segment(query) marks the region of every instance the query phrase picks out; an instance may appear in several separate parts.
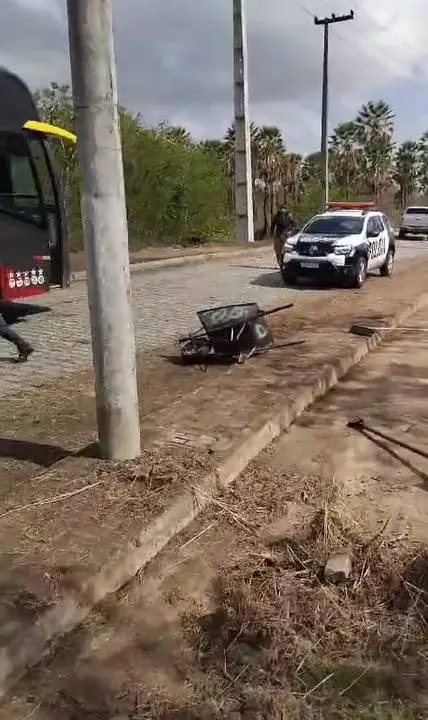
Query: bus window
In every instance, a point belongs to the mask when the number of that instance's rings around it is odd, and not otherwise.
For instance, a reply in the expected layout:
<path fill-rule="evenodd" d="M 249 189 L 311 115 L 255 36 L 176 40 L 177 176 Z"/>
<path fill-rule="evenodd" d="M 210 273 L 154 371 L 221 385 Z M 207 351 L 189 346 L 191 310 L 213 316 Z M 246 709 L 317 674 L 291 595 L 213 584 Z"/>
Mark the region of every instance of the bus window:
<path fill-rule="evenodd" d="M 0 211 L 16 216 L 25 221 L 38 225 L 44 224 L 44 216 L 41 205 L 41 200 L 38 190 L 32 164 L 30 158 L 27 144 L 24 138 L 12 133 L 0 133 Z"/>

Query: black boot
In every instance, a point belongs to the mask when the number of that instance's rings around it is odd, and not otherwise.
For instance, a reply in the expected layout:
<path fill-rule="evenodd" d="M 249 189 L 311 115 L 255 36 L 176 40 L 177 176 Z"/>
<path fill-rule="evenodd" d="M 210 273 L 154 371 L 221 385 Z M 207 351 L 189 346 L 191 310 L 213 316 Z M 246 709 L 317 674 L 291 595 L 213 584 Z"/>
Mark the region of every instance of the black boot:
<path fill-rule="evenodd" d="M 19 344 L 17 344 L 17 348 L 19 353 L 16 362 L 21 363 L 27 362 L 29 356 L 34 352 L 34 348 L 26 342 L 20 339 Z"/>
<path fill-rule="evenodd" d="M 31 345 L 24 340 L 8 325 L 5 322 L 0 314 L 0 337 L 2 337 L 9 342 L 15 345 L 18 351 L 18 357 L 15 361 L 21 363 L 26 362 L 34 350 Z"/>

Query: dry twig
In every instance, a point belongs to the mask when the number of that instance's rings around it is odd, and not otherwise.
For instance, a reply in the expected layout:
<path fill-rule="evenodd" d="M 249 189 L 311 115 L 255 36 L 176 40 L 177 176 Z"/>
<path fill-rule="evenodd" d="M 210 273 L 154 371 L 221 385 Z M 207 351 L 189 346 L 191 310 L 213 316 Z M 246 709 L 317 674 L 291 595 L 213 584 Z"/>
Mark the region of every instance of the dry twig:
<path fill-rule="evenodd" d="M 54 496 L 13 508 L 10 509 L 0 515 L 0 519 L 17 512 L 52 504 L 65 500 L 92 489 L 104 483 L 103 479 L 94 483 L 86 485 L 76 490 L 60 494 L 61 495 Z"/>

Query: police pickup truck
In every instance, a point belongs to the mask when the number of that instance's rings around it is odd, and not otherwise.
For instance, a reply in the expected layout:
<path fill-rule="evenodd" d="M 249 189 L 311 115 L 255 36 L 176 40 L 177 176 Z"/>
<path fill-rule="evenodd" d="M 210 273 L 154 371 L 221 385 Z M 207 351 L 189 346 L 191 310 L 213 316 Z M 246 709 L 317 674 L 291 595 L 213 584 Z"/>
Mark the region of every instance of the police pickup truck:
<path fill-rule="evenodd" d="M 298 278 L 311 277 L 318 280 L 343 283 L 350 287 L 359 288 L 363 286 L 368 272 L 379 270 L 382 276 L 390 277 L 393 271 L 395 255 L 395 238 L 393 229 L 387 217 L 380 211 L 376 210 L 373 203 L 329 203 L 325 212 L 314 217 L 295 235 L 286 239 L 283 248 L 280 268 L 285 285 L 293 284 Z"/>

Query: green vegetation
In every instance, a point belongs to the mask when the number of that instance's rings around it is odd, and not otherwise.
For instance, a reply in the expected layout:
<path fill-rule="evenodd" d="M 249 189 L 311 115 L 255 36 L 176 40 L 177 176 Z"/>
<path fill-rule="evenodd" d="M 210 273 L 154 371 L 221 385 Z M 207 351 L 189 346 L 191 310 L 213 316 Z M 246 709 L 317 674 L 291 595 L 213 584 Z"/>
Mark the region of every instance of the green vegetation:
<path fill-rule="evenodd" d="M 163 124 L 156 127 L 146 127 L 139 115 L 133 115 L 121 109 L 121 126 L 131 249 L 157 244 L 194 244 L 231 239 L 233 235 L 233 163 L 234 129 L 230 126 L 223 139 L 196 142 L 184 128 Z M 428 132 L 419 140 L 406 142 L 398 147 L 394 137 L 394 113 L 385 102 L 368 102 L 362 107 L 354 120 L 340 124 L 331 136 L 331 199 L 374 199 L 391 215 L 399 213 L 406 204 L 424 196 L 428 182 Z M 257 237 L 269 235 L 272 214 L 280 203 L 286 203 L 298 218 L 302 221 L 322 207 L 322 165 L 319 152 L 305 157 L 288 151 L 281 133 L 277 127 L 251 125 L 255 211 Z M 73 249 L 80 250 L 82 245 L 79 202 L 79 179 L 75 149 L 57 144 L 55 149 L 65 193 Z M 69 87 L 52 83 L 50 87 L 35 94 L 43 120 L 71 129 L 74 125 L 72 100 Z"/>

